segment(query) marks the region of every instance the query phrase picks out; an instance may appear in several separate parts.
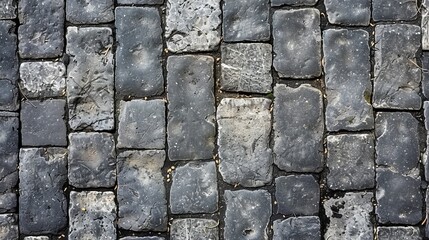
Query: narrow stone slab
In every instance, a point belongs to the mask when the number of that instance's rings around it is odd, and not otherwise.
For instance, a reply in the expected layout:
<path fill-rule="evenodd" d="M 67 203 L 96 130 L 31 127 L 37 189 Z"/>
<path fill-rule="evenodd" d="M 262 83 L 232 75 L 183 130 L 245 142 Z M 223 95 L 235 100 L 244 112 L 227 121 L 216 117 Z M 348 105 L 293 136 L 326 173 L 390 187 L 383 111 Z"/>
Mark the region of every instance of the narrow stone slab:
<path fill-rule="evenodd" d="M 425 50 L 429 50 L 429 5 L 429 1 L 427 0 L 422 0 L 421 7 L 420 5 L 421 17 L 422 17 L 421 20 L 422 40 L 422 49 Z M 423 52 L 424 59 L 425 57 L 426 59 L 428 53 Z M 428 71 L 423 71 L 427 74 Z M 424 66 L 425 64 L 423 63 L 423 59 L 422 62 Z M 428 69 L 426 68 L 422 67 L 424 68 L 422 69 Z M 425 95 L 426 97 L 428 96 L 426 95 Z"/>
<path fill-rule="evenodd" d="M 373 9 L 372 14 L 372 18 L 376 21 L 388 21 L 413 20 L 417 18 L 418 11 L 417 6 L 417 0 L 412 0 L 406 1 L 402 0 L 398 1 L 382 0 L 372 0 L 372 7 Z"/>
<path fill-rule="evenodd" d="M 116 39 L 118 43 L 116 53 L 116 66 L 115 73 L 116 77 L 115 82 L 117 97 L 121 98 L 130 96 L 135 97 L 142 97 L 158 95 L 162 94 L 164 90 L 164 82 L 162 66 L 162 50 L 163 46 L 162 39 L 162 35 L 161 20 L 158 9 L 154 8 L 140 7 L 118 7 L 115 11 L 116 19 L 115 23 L 116 31 Z"/>
<path fill-rule="evenodd" d="M 402 24 L 397 24 L 393 25 L 377 25 L 375 31 L 375 40 L 376 44 L 374 74 L 374 82 L 373 105 L 376 108 L 384 108 L 399 109 L 418 110 L 421 106 L 421 99 L 419 95 L 419 87 L 421 79 L 421 72 L 420 68 L 416 63 L 416 54 L 421 45 L 420 34 L 420 27 L 414 25 Z M 411 0 L 406 3 L 411 3 Z"/>
<path fill-rule="evenodd" d="M 14 214 L 0 214 L 0 239 L 19 239 L 18 220 L 18 215 Z"/>
<path fill-rule="evenodd" d="M 216 130 L 215 127 L 215 110 L 214 87 L 214 58 L 207 56 L 196 56 L 187 55 L 183 56 L 172 56 L 168 58 L 167 67 L 168 74 L 167 79 L 168 119 L 167 129 L 168 133 L 167 135 L 169 159 L 174 161 L 181 160 L 212 159 L 213 155 Z"/>
<path fill-rule="evenodd" d="M 374 121 L 371 100 L 372 85 L 370 79 L 371 63 L 370 65 L 369 33 L 363 30 L 338 30 L 330 29 L 323 32 L 323 41 L 325 80 L 327 100 L 326 113 L 326 126 L 328 131 L 337 131 L 341 130 L 356 131 L 370 129 L 374 129 Z"/>
<path fill-rule="evenodd" d="M 344 0 L 340 1 L 330 0 L 325 0 L 324 2 L 326 9 L 328 17 L 328 21 L 332 24 L 346 25 L 351 26 L 368 26 L 370 22 L 371 16 L 371 0 Z"/>
<path fill-rule="evenodd" d="M 422 68 L 422 80 L 421 84 L 423 96 L 424 95 L 428 100 L 429 96 L 429 52 L 424 51 L 422 54 L 421 60 Z M 429 13 L 428 11 L 428 15 L 429 17 Z M 429 25 L 429 20 L 428 23 Z M 429 51 L 429 46 L 428 49 Z M 429 39 L 427 40 L 429 41 Z M 427 43 L 429 44 L 429 42 Z"/>
<path fill-rule="evenodd" d="M 70 61 L 68 65 L 67 86 L 67 91 L 69 114 L 69 124 L 71 129 L 78 130 L 92 129 L 97 131 L 113 129 L 114 125 L 114 100 L 113 102 L 114 86 L 113 55 L 111 50 L 113 42 L 111 29 L 103 27 L 89 27 L 85 28 L 67 27 L 67 52 L 70 56 Z"/>
<path fill-rule="evenodd" d="M 65 65 L 61 62 L 53 62 L 46 61 L 42 62 L 25 62 L 20 65 L 20 82 L 21 92 L 28 98 L 42 98 L 61 97 L 65 96 L 66 92 L 66 69 Z"/>
<path fill-rule="evenodd" d="M 302 85 L 297 88 L 291 88 L 281 84 L 274 86 L 274 121 L 273 125 L 274 129 L 274 143 L 275 163 L 280 169 L 291 172 L 318 172 L 322 170 L 323 166 L 323 134 L 324 130 L 323 117 L 323 103 L 321 91 L 306 84 Z"/>
<path fill-rule="evenodd" d="M 320 18 L 320 12 L 316 9 L 301 9 L 297 10 L 278 10 L 273 13 L 273 43 L 274 57 L 273 66 L 281 78 L 296 78 L 301 79 L 318 77 L 322 74 L 321 59 L 321 41 Z"/>
<path fill-rule="evenodd" d="M 12 188 L 16 186 L 18 182 L 18 162 L 19 140 L 19 135 L 18 131 L 19 127 L 19 119 L 16 117 L 6 117 L 0 116 L 0 157 L 1 161 L 0 168 L 0 193 L 5 193 L 10 192 Z"/>
<path fill-rule="evenodd" d="M 427 134 L 429 131 L 429 102 L 425 100 L 424 105 L 424 115 L 425 121 L 426 139 L 426 145 L 429 146 L 429 134 Z M 422 157 L 422 163 L 423 161 L 425 176 L 427 182 L 429 179 L 429 148 L 427 147 L 426 146 L 426 150 Z"/>
<path fill-rule="evenodd" d="M 25 148 L 20 150 L 20 158 L 19 173 L 20 181 L 19 186 L 20 190 L 19 203 L 19 220 L 20 232 L 23 234 L 58 234 L 58 232 L 67 226 L 67 200 L 63 188 L 67 181 L 67 149 L 61 148 Z"/>
<path fill-rule="evenodd" d="M 307 240 L 316 239 L 321 239 L 321 229 L 320 225 L 321 225 L 319 217 L 312 216 L 310 217 L 292 217 L 285 220 L 275 220 L 273 223 L 273 240 L 296 239 L 296 240 L 301 239 L 309 239 Z"/>
<path fill-rule="evenodd" d="M 271 6 L 281 6 L 285 5 L 292 6 L 312 6 L 317 4 L 318 0 L 271 0 Z"/>
<path fill-rule="evenodd" d="M 141 237 L 130 236 L 126 237 L 120 238 L 120 240 L 165 240 L 165 238 L 161 237 Z"/>
<path fill-rule="evenodd" d="M 164 3 L 164 0 L 117 0 L 117 2 L 119 5 L 130 4 L 141 4 L 141 5 L 145 4 L 149 5 L 162 4 Z"/>
<path fill-rule="evenodd" d="M 270 182 L 272 178 L 272 152 L 269 146 L 269 137 L 271 129 L 271 116 L 269 109 L 272 101 L 262 98 L 254 98 L 242 99 L 226 98 L 221 100 L 217 110 L 218 132 L 218 140 L 220 163 L 219 170 L 222 175 L 224 181 L 230 184 L 239 184 L 246 187 L 255 187 L 262 186 Z"/>
<path fill-rule="evenodd" d="M 219 238 L 218 227 L 219 223 L 215 220 L 207 219 L 188 218 L 184 219 L 177 219 L 173 220 L 171 227 L 170 234 L 170 240 L 194 239 L 203 239 L 218 240 Z"/>
<path fill-rule="evenodd" d="M 18 88 L 16 84 L 9 80 L 0 80 L 0 86 L 2 86 L 0 89 L 0 110 L 11 111 L 16 111 L 19 109 L 18 96 Z"/>
<path fill-rule="evenodd" d="M 16 212 L 17 205 L 18 201 L 17 202 L 17 197 L 16 193 L 9 192 L 9 193 L 0 194 L 0 213 L 12 212 Z"/>
<path fill-rule="evenodd" d="M 394 239 L 409 240 L 418 240 L 422 239 L 420 231 L 421 230 L 417 227 L 377 227 L 377 239 L 380 240 L 390 240 Z"/>
<path fill-rule="evenodd" d="M 19 63 L 18 65 L 17 46 L 17 37 L 15 31 L 16 24 L 11 21 L 0 21 L 0 41 L 2 42 L 2 46 L 0 49 L 0 86 L 2 86 L 0 89 L 0 111 L 14 111 L 18 110 L 19 106 L 18 101 L 18 89 L 16 84 L 18 77 L 18 71 Z"/>
<path fill-rule="evenodd" d="M 224 196 L 226 207 L 225 219 L 224 236 L 225 239 L 253 239 L 268 240 L 268 234 L 267 236 L 269 222 L 272 211 L 271 196 L 269 192 L 265 190 L 254 190 L 256 191 L 242 190 L 234 191 L 226 190 Z"/>
<path fill-rule="evenodd" d="M 15 0 L 4 0 L 3 2 L 2 0 L 2 5 L 0 5 L 0 19 L 13 19 L 17 17 L 17 6 L 18 2 Z"/>
<path fill-rule="evenodd" d="M 148 150 L 146 151 L 129 151 L 123 152 L 118 155 L 118 182 L 117 195 L 119 208 L 118 217 L 118 227 L 126 230 L 139 231 L 149 230 L 154 231 L 165 231 L 167 228 L 167 208 L 166 191 L 162 174 L 161 169 L 163 167 L 166 156 L 164 151 L 158 150 Z"/>
<path fill-rule="evenodd" d="M 49 240 L 51 239 L 47 236 L 28 236 L 23 238 L 25 239 L 23 240 Z"/>
<path fill-rule="evenodd" d="M 97 24 L 109 22 L 115 19 L 113 10 L 114 10 L 114 0 L 93 0 L 89 1 L 73 0 L 66 0 L 66 17 L 69 22 L 76 24 Z"/>

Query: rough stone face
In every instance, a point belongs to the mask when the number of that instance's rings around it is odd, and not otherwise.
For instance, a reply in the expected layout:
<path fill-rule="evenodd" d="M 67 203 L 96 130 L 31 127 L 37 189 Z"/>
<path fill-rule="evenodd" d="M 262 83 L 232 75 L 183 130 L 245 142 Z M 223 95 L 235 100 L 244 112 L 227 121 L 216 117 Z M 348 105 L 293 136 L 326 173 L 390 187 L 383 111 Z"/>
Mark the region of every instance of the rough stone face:
<path fill-rule="evenodd" d="M 151 230 L 156 231 L 165 231 L 167 228 L 167 212 L 166 191 L 161 170 L 163 166 L 166 157 L 164 151 L 158 150 L 149 150 L 145 151 L 129 151 L 123 152 L 118 155 L 118 188 L 117 193 L 119 206 L 118 221 L 118 226 L 123 229 L 135 231 Z"/>
<path fill-rule="evenodd" d="M 371 64 L 370 65 L 369 33 L 363 30 L 338 30 L 331 29 L 323 31 L 323 40 L 324 62 L 326 93 L 327 97 L 326 118 L 326 126 L 328 131 L 336 131 L 343 130 L 354 131 L 370 129 L 374 129 L 374 122 L 371 98 L 372 86 L 370 78 Z"/>
<path fill-rule="evenodd" d="M 417 227 L 377 227 L 377 239 L 382 240 L 390 240 L 394 239 L 409 240 L 418 240 L 422 239 L 421 236 L 420 229 Z"/>
<path fill-rule="evenodd" d="M 269 137 L 271 129 L 271 115 L 269 111 L 271 103 L 269 99 L 259 98 L 238 99 L 226 98 L 221 100 L 217 110 L 218 132 L 218 140 L 220 163 L 219 170 L 222 175 L 224 181 L 231 184 L 239 184 L 246 187 L 255 187 L 262 186 L 270 182 L 272 178 L 272 152 L 269 146 Z"/>
<path fill-rule="evenodd" d="M 111 29 L 103 27 L 87 27 L 85 28 L 67 27 L 67 52 L 70 56 L 70 61 L 68 65 L 67 86 L 67 91 L 69 114 L 69 124 L 71 129 L 76 130 L 83 130 L 90 129 L 98 131 L 105 130 L 111 130 L 114 126 L 114 113 L 113 115 L 114 103 L 113 97 L 114 91 L 114 78 L 112 46 L 113 42 Z"/>
<path fill-rule="evenodd" d="M 164 0 L 117 0 L 117 2 L 119 5 L 124 4 L 145 4 L 152 5 L 159 4 L 163 4 Z"/>
<path fill-rule="evenodd" d="M 0 239 L 19 239 L 18 220 L 18 215 L 14 214 L 0 214 Z"/>
<path fill-rule="evenodd" d="M 104 23 L 112 21 L 115 19 L 113 10 L 114 8 L 114 0 L 90 0 L 92 1 L 86 0 L 85 1 L 79 0 L 66 0 L 66 17 L 69 22 L 76 24 L 93 24 Z"/>
<path fill-rule="evenodd" d="M 18 1 L 16 0 L 4 0 L 3 2 L 2 0 L 2 5 L 0 5 L 0 19 L 13 19 L 17 17 L 16 11 L 17 9 L 17 5 Z"/>
<path fill-rule="evenodd" d="M 17 38 L 15 33 L 15 23 L 11 21 L 0 21 L 0 42 L 2 43 L 2 47 L 0 49 L 0 86 L 2 86 L 0 89 L 0 111 L 17 111 L 19 106 L 18 101 L 18 89 L 16 85 L 16 82 L 18 78 L 18 58 L 16 53 L 17 49 Z"/>
<path fill-rule="evenodd" d="M 296 240 L 305 239 L 303 240 L 321 239 L 321 231 L 320 227 L 321 223 L 320 222 L 319 217 L 312 216 L 310 217 L 291 217 L 285 220 L 275 220 L 273 223 L 273 230 L 274 232 L 273 236 L 273 240 L 283 240 L 285 239 Z"/>
<path fill-rule="evenodd" d="M 270 9 L 269 0 L 225 0 L 223 4 L 223 40 L 226 42 L 251 41 L 268 41 L 270 38 L 270 26 L 269 17 Z"/>
<path fill-rule="evenodd" d="M 60 56 L 63 54 L 64 42 L 64 20 L 65 16 L 64 11 L 64 0 L 40 0 L 36 1 L 30 0 L 20 0 L 18 8 L 19 19 L 20 25 L 18 29 L 19 43 L 19 53 L 22 58 L 52 58 Z"/>
<path fill-rule="evenodd" d="M 416 63 L 416 54 L 421 44 L 420 35 L 420 27 L 414 25 L 402 24 L 395 24 L 393 25 L 377 25 L 375 31 L 375 40 L 376 44 L 374 74 L 375 77 L 374 82 L 373 106 L 377 108 L 405 109 L 412 110 L 418 110 L 421 106 L 421 99 L 419 95 L 419 87 L 421 79 L 421 72 L 420 68 Z M 412 1 L 408 1 L 410 4 Z"/>
<path fill-rule="evenodd" d="M 110 240 L 117 239 L 115 223 L 116 213 L 115 196 L 113 192 L 98 192 L 94 191 L 80 192 L 76 192 L 72 191 L 70 194 L 69 222 L 70 226 L 69 228 L 68 239 L 72 240 L 85 239 L 103 239 Z"/>
<path fill-rule="evenodd" d="M 337 240 L 346 239 L 352 239 L 373 240 L 373 225 L 371 222 L 371 218 L 370 214 L 373 210 L 371 199 L 373 198 L 373 194 L 368 192 L 363 192 L 361 193 L 346 193 L 343 197 L 328 199 L 324 204 L 323 203 L 326 215 L 330 219 L 324 237 L 327 239 Z"/>
<path fill-rule="evenodd" d="M 422 2 L 420 8 L 422 18 L 421 20 L 422 40 L 422 49 L 425 50 L 429 50 L 429 1 L 427 0 L 422 0 Z M 427 69 L 428 68 L 424 68 L 425 63 L 427 66 L 429 63 L 427 63 L 428 53 L 423 52 L 423 58 L 426 58 L 426 64 L 422 59 L 423 69 Z M 424 71 L 425 75 L 428 75 L 428 70 Z M 426 93 L 425 96 L 427 97 Z"/>
<path fill-rule="evenodd" d="M 321 41 L 320 18 L 320 12 L 316 9 L 301 9 L 297 10 L 278 10 L 274 12 L 273 19 L 273 42 L 274 58 L 273 65 L 281 78 L 297 78 L 299 79 L 317 77 L 321 75 L 322 71 L 321 64 Z"/>
<path fill-rule="evenodd" d="M 16 186 L 18 182 L 18 162 L 19 140 L 19 135 L 18 131 L 19 125 L 19 119 L 16 117 L 8 117 L 0 115 L 0 176 L 0 194 L 10 192 L 12 188 Z"/>
<path fill-rule="evenodd" d="M 370 22 L 371 14 L 371 0 L 344 0 L 340 1 L 330 0 L 325 0 L 324 2 L 326 9 L 328 17 L 328 21 L 332 24 L 346 25 L 355 26 L 368 26 Z"/>
<path fill-rule="evenodd" d="M 69 146 L 68 173 L 69 183 L 75 187 L 81 188 L 100 187 L 112 187 L 115 185 L 116 173 L 116 167 L 115 144 L 113 136 L 108 133 L 70 133 L 69 138 L 70 143 Z"/>
<path fill-rule="evenodd" d="M 222 44 L 221 49 L 222 55 L 220 87 L 223 90 L 228 91 L 243 92 L 266 93 L 271 92 L 271 85 L 273 80 L 271 75 L 272 57 L 272 48 L 270 44 L 258 43 L 238 43 L 236 44 Z"/>
<path fill-rule="evenodd" d="M 314 5 L 319 1 L 317 0 L 271 0 L 271 6 L 280 6 L 284 5 L 295 6 L 310 6 Z"/>
<path fill-rule="evenodd" d="M 119 118 L 118 141 L 117 148 L 126 148 L 149 149 L 153 148 L 161 149 L 165 147 L 165 104 L 163 100 L 152 100 L 148 101 L 142 100 L 134 100 L 126 102 L 121 100 Z"/>
<path fill-rule="evenodd" d="M 24 95 L 28 98 L 41 98 L 60 97 L 65 96 L 66 92 L 66 80 L 65 76 L 66 72 L 66 66 L 61 62 L 51 62 L 25 62 L 20 65 L 20 78 L 21 90 Z"/>
<path fill-rule="evenodd" d="M 20 150 L 20 158 L 19 173 L 20 181 L 19 186 L 20 190 L 19 203 L 19 218 L 20 232 L 24 234 L 43 234 L 50 233 L 55 234 L 67 226 L 67 200 L 63 188 L 67 181 L 67 150 L 62 148 L 29 148 Z"/>
<path fill-rule="evenodd" d="M 168 117 L 167 132 L 168 130 L 167 139 L 169 147 L 168 151 L 170 160 L 185 160 L 212 159 L 213 155 L 216 130 L 215 125 L 214 72 L 214 61 L 212 57 L 204 56 L 187 56 L 173 56 L 168 58 L 167 67 L 168 74 L 167 79 Z"/>
<path fill-rule="evenodd" d="M 305 84 L 297 88 L 292 88 L 279 84 L 274 87 L 274 121 L 273 125 L 274 129 L 274 143 L 275 163 L 280 169 L 291 172 L 318 172 L 322 170 L 323 166 L 323 133 L 324 129 L 323 122 L 323 102 L 320 90 Z"/>
<path fill-rule="evenodd" d="M 219 239 L 218 228 L 218 222 L 214 220 L 208 219 L 189 218 L 185 219 L 177 219 L 173 220 L 171 227 L 170 234 L 170 240 L 194 239 L 198 239 L 217 240 Z"/>
<path fill-rule="evenodd" d="M 0 194 L 0 213 L 4 213 L 13 211 L 14 213 L 17 206 L 17 198 L 16 193 L 12 193 L 10 192 L 8 193 Z"/>
<path fill-rule="evenodd" d="M 269 222 L 272 211 L 271 196 L 267 190 L 254 190 L 256 191 L 242 190 L 234 191 L 226 190 L 224 196 L 226 207 L 225 219 L 224 236 L 225 239 L 252 239 L 269 240 L 267 235 Z"/>
<path fill-rule="evenodd" d="M 174 214 L 199 213 L 212 213 L 217 211 L 218 197 L 216 167 L 215 162 L 202 163 L 192 162 L 183 166 L 177 167 L 173 174 L 173 180 L 170 192 L 170 198 L 171 212 Z"/>
<path fill-rule="evenodd" d="M 115 24 L 117 41 L 115 81 L 117 96 L 122 97 L 128 96 L 143 97 L 157 95 L 161 94 L 164 90 L 164 82 L 162 68 L 162 35 L 161 20 L 158 9 L 154 8 L 130 7 L 118 7 L 115 11 L 116 19 Z"/>
<path fill-rule="evenodd" d="M 373 9 L 372 14 L 372 18 L 376 21 L 389 21 L 412 20 L 416 19 L 418 13 L 417 4 L 417 0 L 398 0 L 394 1 L 384 0 L 372 0 L 372 5 Z"/>
<path fill-rule="evenodd" d="M 31 100 L 23 101 L 21 109 L 21 141 L 23 146 L 67 146 L 67 130 L 64 118 L 66 101 L 59 99 L 51 99 L 45 101 Z"/>
<path fill-rule="evenodd" d="M 426 51 L 422 53 L 421 61 L 422 67 L 422 69 L 426 69 L 422 71 L 422 92 L 424 96 L 428 99 L 429 97 L 429 52 L 426 52 Z M 428 15 L 429 17 L 429 13 L 428 11 Z M 429 24 L 429 20 L 428 23 Z M 429 25 L 427 26 L 429 27 Z M 428 40 L 429 42 L 429 39 Z M 429 50 L 429 47 L 428 48 Z"/>
<path fill-rule="evenodd" d="M 369 134 L 345 134 L 341 135 L 327 136 L 327 168 L 329 169 L 327 177 L 327 184 L 330 189 L 339 190 L 358 190 L 372 188 L 375 186 L 374 179 L 375 175 L 374 162 L 374 136 Z"/>

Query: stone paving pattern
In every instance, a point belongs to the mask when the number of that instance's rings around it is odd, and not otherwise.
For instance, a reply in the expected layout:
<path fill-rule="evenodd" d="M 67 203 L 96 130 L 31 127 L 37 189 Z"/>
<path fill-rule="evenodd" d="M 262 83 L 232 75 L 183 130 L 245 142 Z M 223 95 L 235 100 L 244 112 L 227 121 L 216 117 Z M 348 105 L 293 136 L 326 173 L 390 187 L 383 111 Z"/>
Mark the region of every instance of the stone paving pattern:
<path fill-rule="evenodd" d="M 0 0 L 0 240 L 109 239 L 136 240 L 216 240 L 351 239 L 406 240 L 429 239 L 429 148 L 429 0 L 65 0 Z"/>

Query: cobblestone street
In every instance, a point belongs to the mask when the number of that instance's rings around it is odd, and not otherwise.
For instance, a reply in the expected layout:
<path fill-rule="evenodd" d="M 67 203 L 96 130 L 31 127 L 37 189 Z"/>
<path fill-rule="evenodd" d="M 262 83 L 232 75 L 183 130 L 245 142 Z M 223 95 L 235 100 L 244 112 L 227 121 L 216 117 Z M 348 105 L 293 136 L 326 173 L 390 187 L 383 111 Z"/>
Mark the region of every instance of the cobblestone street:
<path fill-rule="evenodd" d="M 0 0 L 0 240 L 110 240 L 366 240 L 410 240 L 429 239 L 429 148 L 429 19 L 429 0 Z"/>

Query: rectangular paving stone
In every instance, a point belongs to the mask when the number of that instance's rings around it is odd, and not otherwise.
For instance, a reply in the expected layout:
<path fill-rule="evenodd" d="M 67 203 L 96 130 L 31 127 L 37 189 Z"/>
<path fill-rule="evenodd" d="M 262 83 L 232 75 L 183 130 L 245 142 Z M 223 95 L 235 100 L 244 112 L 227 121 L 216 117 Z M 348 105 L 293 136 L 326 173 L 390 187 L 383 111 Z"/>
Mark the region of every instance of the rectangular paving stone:
<path fill-rule="evenodd" d="M 325 0 L 324 3 L 328 17 L 328 21 L 332 24 L 344 25 L 349 26 L 368 26 L 370 22 L 371 16 L 371 0 L 344 0 L 340 1 L 330 0 Z"/>
<path fill-rule="evenodd" d="M 20 158 L 19 173 L 20 181 L 19 186 L 20 190 L 19 203 L 19 220 L 20 232 L 23 234 L 58 234 L 61 230 L 67 226 L 67 201 L 63 187 L 67 181 L 67 149 L 61 148 L 22 148 L 20 151 Z"/>
<path fill-rule="evenodd" d="M 111 29 L 106 27 L 88 27 L 84 28 L 68 27 L 66 36 L 67 40 L 67 54 L 71 57 L 67 69 L 67 94 L 69 113 L 69 125 L 72 130 L 93 130 L 97 131 L 114 129 L 114 98 L 114 76 L 112 47 L 113 41 Z"/>
<path fill-rule="evenodd" d="M 429 96 L 429 52 L 424 51 L 422 54 L 421 59 L 422 69 L 422 79 L 421 83 L 422 91 L 423 94 L 428 100 Z"/>
<path fill-rule="evenodd" d="M 123 152 L 118 155 L 118 165 L 117 170 L 118 174 L 117 197 L 119 210 L 118 215 L 118 227 L 122 229 L 136 231 L 165 231 L 167 228 L 167 209 L 166 190 L 164 184 L 164 180 L 161 169 L 163 167 L 166 156 L 164 150 L 148 150 L 146 151 L 127 151 Z"/>
<path fill-rule="evenodd" d="M 116 21 L 115 20 L 117 48 L 116 53 L 116 67 L 115 71 L 116 77 L 115 82 L 117 98 L 130 97 L 143 97 L 163 94 L 164 88 L 164 84 L 162 64 L 162 53 L 163 49 L 161 20 L 158 9 L 145 7 L 119 7 L 115 9 Z"/>
<path fill-rule="evenodd" d="M 369 129 L 373 129 L 374 125 L 374 121 L 371 100 L 372 84 L 370 78 L 371 65 L 370 61 L 369 36 L 368 32 L 361 30 L 338 30 L 330 29 L 323 32 L 323 41 L 325 81 L 327 99 L 326 114 L 326 126 L 328 131 L 337 131 L 341 130 L 356 131 Z"/>
<path fill-rule="evenodd" d="M 262 186 L 268 183 L 272 180 L 272 152 L 269 146 L 269 139 L 271 128 L 270 100 L 263 98 L 252 98 L 242 99 L 226 98 L 221 100 L 217 110 L 218 132 L 218 140 L 220 164 L 219 169 L 224 181 L 230 184 L 239 184 L 245 187 L 257 187 Z"/>
<path fill-rule="evenodd" d="M 284 239 L 298 240 L 303 239 L 308 240 L 317 239 L 321 239 L 321 225 L 319 217 L 313 216 L 307 217 L 291 217 L 284 220 L 277 219 L 273 223 L 273 240 L 286 240 Z"/>
<path fill-rule="evenodd" d="M 23 238 L 25 239 L 23 240 L 49 240 L 51 239 L 47 236 L 28 236 Z"/>
<path fill-rule="evenodd" d="M 322 74 L 321 61 L 321 41 L 320 18 L 320 12 L 316 9 L 300 9 L 296 10 L 278 10 L 274 12 L 272 25 L 273 29 L 273 45 L 274 55 L 273 66 L 281 78 L 292 78 L 301 79 L 318 77 Z"/>
<path fill-rule="evenodd" d="M 374 21 L 397 21 L 404 20 L 404 21 L 416 19 L 418 11 L 417 6 L 417 0 L 406 0 L 408 1 L 400 0 L 395 1 L 385 0 L 372 0 L 372 17 Z"/>
<path fill-rule="evenodd" d="M 418 110 L 421 106 L 421 99 L 419 95 L 420 88 L 421 74 L 420 68 L 416 63 L 416 53 L 421 46 L 420 33 L 420 27 L 415 25 L 403 24 L 395 24 L 393 25 L 377 25 L 375 29 L 375 40 L 376 44 L 374 74 L 374 81 L 373 104 L 375 108 L 403 109 L 412 110 Z"/>
<path fill-rule="evenodd" d="M 93 0 L 89 1 L 73 0 L 66 0 L 66 20 L 74 24 L 97 24 L 110 22 L 115 19 L 114 12 L 114 0 Z"/>
<path fill-rule="evenodd" d="M 0 89 L 0 110 L 9 111 L 17 111 L 19 107 L 18 98 L 18 94 L 19 94 L 17 85 L 10 80 L 0 80 L 0 86 L 2 86 Z"/>
<path fill-rule="evenodd" d="M 280 6 L 284 5 L 293 6 L 312 6 L 317 4 L 318 0 L 271 0 L 271 6 Z"/>
<path fill-rule="evenodd" d="M 23 58 L 53 58 L 61 56 L 63 54 L 64 42 L 64 28 L 65 16 L 64 9 L 65 5 L 64 0 L 40 0 L 36 1 L 30 0 L 20 0 L 18 8 L 18 14 L 20 25 L 18 29 L 19 45 L 19 55 Z"/>
<path fill-rule="evenodd" d="M 3 0 L 1 5 L 0 6 L 0 19 L 13 19 L 17 17 L 17 12 L 16 14 L 18 2 L 17 0 Z"/>
<path fill-rule="evenodd" d="M 126 237 L 120 238 L 120 240 L 165 240 L 165 238 L 161 237 L 141 237 L 130 236 Z"/>
<path fill-rule="evenodd" d="M 417 227 L 404 227 L 398 226 L 400 227 L 377 227 L 377 239 L 380 240 L 390 240 L 394 239 L 409 240 L 418 240 L 422 239 L 421 236 L 420 229 Z"/>
<path fill-rule="evenodd" d="M 168 151 L 169 159 L 173 161 L 178 160 L 212 159 L 213 155 L 216 130 L 215 127 L 215 109 L 214 86 L 214 58 L 207 56 L 196 56 L 186 55 L 184 56 L 172 56 L 168 58 L 167 65 L 167 90 L 168 108 L 167 139 L 169 148 Z"/>
<path fill-rule="evenodd" d="M 421 16 L 421 20 L 422 40 L 422 49 L 425 50 L 429 50 L 429 5 L 429 1 L 425 0 L 422 0 L 420 8 Z M 427 59 L 427 54 L 427 53 L 423 52 L 423 56 L 425 56 L 425 54 Z M 422 61 L 422 62 L 424 66 L 423 59 Z M 422 69 L 428 69 L 426 68 L 422 67 L 424 68 Z M 426 72 L 427 74 L 427 71 L 423 71 Z M 426 95 L 425 95 L 426 97 L 428 96 Z"/>
<path fill-rule="evenodd" d="M 189 218 L 184 219 L 174 219 L 172 222 L 170 232 L 170 239 L 173 240 L 198 239 L 202 239 L 219 240 L 218 226 L 220 224 L 216 221 L 211 219 Z"/>
<path fill-rule="evenodd" d="M 28 98 L 39 98 L 61 97 L 65 96 L 66 92 L 66 69 L 65 65 L 61 62 L 42 61 L 40 62 L 27 62 L 21 63 L 20 68 L 20 89 L 22 93 Z"/>
<path fill-rule="evenodd" d="M 426 147 L 429 146 L 429 133 L 428 135 L 429 129 L 429 102 L 427 101 L 425 101 L 423 106 L 424 112 L 425 123 L 426 137 Z M 427 147 L 426 148 L 426 150 L 422 157 L 422 161 L 424 168 L 424 172 L 426 181 L 428 181 L 429 179 L 429 148 Z"/>
<path fill-rule="evenodd" d="M 19 239 L 18 220 L 18 215 L 16 214 L 0 214 L 0 239 L 10 239 L 12 240 Z"/>
<path fill-rule="evenodd" d="M 321 91 L 305 83 L 297 88 L 291 88 L 281 84 L 274 86 L 274 120 L 273 124 L 274 132 L 274 162 L 280 169 L 290 172 L 318 172 L 322 170 L 323 166 L 323 135 L 324 131 L 323 116 L 323 101 Z"/>
<path fill-rule="evenodd" d="M 16 193 L 12 192 L 10 192 L 8 193 L 0 194 L 0 213 L 12 212 L 16 212 L 17 205 L 18 201 L 17 202 L 17 197 Z"/>
<path fill-rule="evenodd" d="M 164 0 L 117 0 L 117 4 L 121 5 L 130 4 L 145 4 L 149 5 L 162 4 L 164 3 Z"/>
<path fill-rule="evenodd" d="M 0 180 L 0 194 L 4 194 L 10 192 L 17 185 L 18 181 L 18 162 L 19 140 L 19 119 L 15 117 L 0 116 Z"/>

